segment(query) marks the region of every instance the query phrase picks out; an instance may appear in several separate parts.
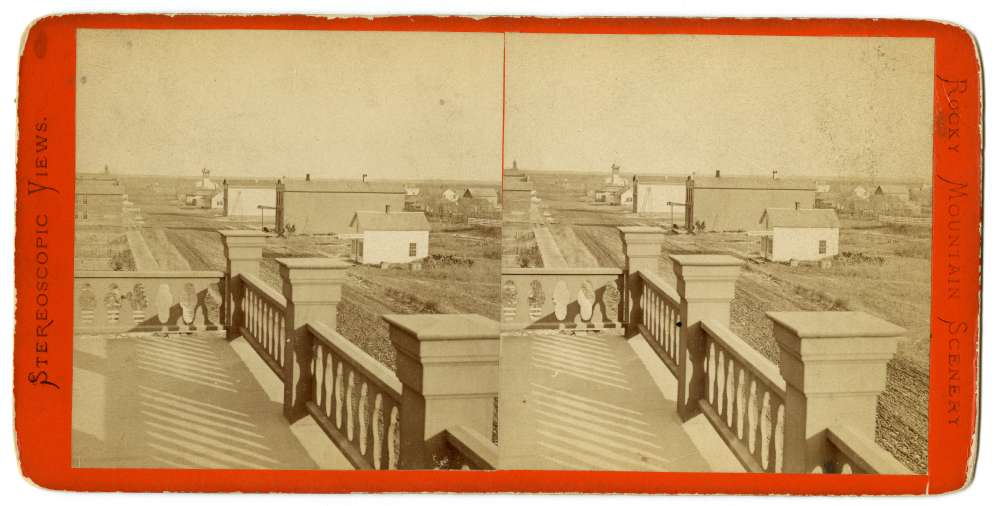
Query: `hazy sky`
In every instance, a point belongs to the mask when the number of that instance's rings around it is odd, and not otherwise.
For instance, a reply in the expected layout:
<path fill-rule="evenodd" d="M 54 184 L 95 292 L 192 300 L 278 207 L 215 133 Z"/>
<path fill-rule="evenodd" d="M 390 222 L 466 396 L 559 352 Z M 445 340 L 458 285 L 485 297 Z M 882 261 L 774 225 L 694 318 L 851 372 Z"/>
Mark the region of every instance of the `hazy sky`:
<path fill-rule="evenodd" d="M 219 176 L 359 177 L 364 171 L 374 178 L 499 179 L 504 35 L 450 33 L 205 30 L 79 30 L 78 35 L 78 171 L 99 172 L 106 164 L 116 173 L 198 175 L 203 166 Z M 773 169 L 786 176 L 930 177 L 932 150 L 933 48 L 932 39 L 507 34 L 506 161 L 527 169 L 606 170 L 615 162 L 629 172 L 770 175 Z"/>
<path fill-rule="evenodd" d="M 627 171 L 675 174 L 713 174 L 716 169 L 731 175 L 741 174 L 815 176 L 930 177 L 932 150 L 933 39 L 835 38 L 507 34 L 507 90 L 506 159 L 526 169 L 608 170 L 615 161 Z"/>
<path fill-rule="evenodd" d="M 500 179 L 503 35 L 497 34 L 211 30 L 79 30 L 78 35 L 77 102 L 77 167 L 80 172 L 98 172 L 107 165 L 116 173 L 199 175 L 203 166 L 220 176 L 271 176 L 359 177 L 363 171 L 374 178 Z"/>

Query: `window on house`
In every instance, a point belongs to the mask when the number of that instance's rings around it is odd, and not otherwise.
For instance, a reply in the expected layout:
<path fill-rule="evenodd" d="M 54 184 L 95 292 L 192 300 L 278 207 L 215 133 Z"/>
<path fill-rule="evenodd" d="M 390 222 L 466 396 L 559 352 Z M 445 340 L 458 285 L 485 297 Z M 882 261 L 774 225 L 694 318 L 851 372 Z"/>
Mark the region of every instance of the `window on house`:
<path fill-rule="evenodd" d="M 826 254 L 827 250 L 827 241 L 825 240 L 820 240 L 819 243 L 819 254 Z"/>
<path fill-rule="evenodd" d="M 409 257 L 413 257 L 417 256 L 417 243 L 413 242 L 409 242 Z"/>

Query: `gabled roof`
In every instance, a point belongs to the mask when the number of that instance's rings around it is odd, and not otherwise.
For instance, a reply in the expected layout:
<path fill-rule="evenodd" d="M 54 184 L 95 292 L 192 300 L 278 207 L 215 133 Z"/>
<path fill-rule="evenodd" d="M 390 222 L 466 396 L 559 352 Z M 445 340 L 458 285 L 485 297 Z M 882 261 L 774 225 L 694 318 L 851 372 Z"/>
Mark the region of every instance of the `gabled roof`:
<path fill-rule="evenodd" d="M 476 198 L 496 198 L 497 194 L 495 190 L 491 188 L 473 188 L 471 187 L 466 189 L 465 194 L 471 197 Z"/>
<path fill-rule="evenodd" d="M 650 185 L 687 185 L 687 178 L 678 176 L 661 176 L 637 175 L 633 179 L 637 184 Z"/>
<path fill-rule="evenodd" d="M 347 193 L 374 193 L 405 194 L 403 184 L 377 181 L 366 182 L 354 180 L 299 181 L 286 181 L 278 186 L 286 191 L 295 192 Z"/>
<path fill-rule="evenodd" d="M 223 180 L 223 185 L 232 188 L 275 188 L 277 184 L 276 179 L 233 179 L 227 178 Z"/>
<path fill-rule="evenodd" d="M 527 182 L 515 181 L 510 182 L 504 182 L 503 187 L 503 192 L 529 191 L 533 190 L 534 188 L 532 184 Z"/>
<path fill-rule="evenodd" d="M 356 226 L 358 231 L 430 231 L 430 226 L 423 212 L 403 212 L 395 211 L 386 213 L 382 211 L 357 211 L 349 226 Z"/>
<path fill-rule="evenodd" d="M 761 217 L 760 223 L 765 223 L 771 228 L 839 228 L 840 224 L 835 211 L 831 209 L 805 209 L 783 208 L 767 208 Z"/>
<path fill-rule="evenodd" d="M 815 191 L 815 184 L 808 182 L 802 182 L 789 180 L 766 178 L 759 178 L 710 177 L 692 179 L 692 187 L 702 189 L 708 188 L 717 189 L 762 189 L 785 190 L 802 190 Z"/>

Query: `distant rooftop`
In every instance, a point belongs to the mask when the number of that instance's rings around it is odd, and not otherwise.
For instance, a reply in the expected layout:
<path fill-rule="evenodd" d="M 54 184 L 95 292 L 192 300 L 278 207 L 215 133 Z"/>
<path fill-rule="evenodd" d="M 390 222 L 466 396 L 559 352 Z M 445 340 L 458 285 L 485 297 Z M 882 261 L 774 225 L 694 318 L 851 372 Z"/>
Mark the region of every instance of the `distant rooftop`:
<path fill-rule="evenodd" d="M 474 198 L 494 198 L 498 195 L 495 190 L 491 188 L 477 188 L 469 187 L 465 193 Z"/>
<path fill-rule="evenodd" d="M 634 181 L 640 184 L 652 185 L 661 184 L 666 184 L 675 185 L 680 184 L 682 185 L 687 183 L 687 178 L 679 176 L 663 176 L 641 175 L 634 176 Z"/>
<path fill-rule="evenodd" d="M 107 173 L 76 173 L 76 180 L 101 181 L 112 181 L 117 182 L 117 176 L 111 175 Z"/>
<path fill-rule="evenodd" d="M 393 211 L 389 212 L 375 211 L 357 211 L 350 226 L 357 226 L 357 231 L 430 231 L 430 226 L 423 212 L 405 212 Z"/>
<path fill-rule="evenodd" d="M 886 184 L 882 185 L 879 185 L 876 189 L 877 192 L 884 194 L 908 194 L 909 192 L 907 187 L 903 185 L 897 185 Z"/>
<path fill-rule="evenodd" d="M 744 178 L 728 177 L 697 177 L 692 180 L 692 186 L 696 188 L 729 189 L 765 189 L 788 190 L 802 190 L 815 191 L 815 185 L 807 181 L 800 181 L 766 178 L 754 178 L 748 177 Z"/>
<path fill-rule="evenodd" d="M 805 209 L 783 208 L 767 208 L 759 221 L 765 223 L 772 228 L 839 228 L 840 224 L 835 211 L 831 209 Z"/>
<path fill-rule="evenodd" d="M 266 178 L 262 179 L 250 178 L 240 179 L 242 178 L 226 178 L 224 181 L 225 185 L 229 187 L 242 188 L 274 188 L 277 183 L 277 179 Z"/>
<path fill-rule="evenodd" d="M 378 193 L 405 194 L 404 184 L 380 181 L 338 180 L 317 181 L 297 180 L 291 181 L 287 180 L 281 184 L 285 191 L 292 192 L 350 193 Z"/>
<path fill-rule="evenodd" d="M 104 180 L 90 180 L 85 179 L 76 181 L 75 194 L 98 195 L 122 195 L 124 192 L 123 187 L 116 182 Z"/>
<path fill-rule="evenodd" d="M 503 191 L 505 192 L 528 191 L 532 191 L 534 188 L 533 184 L 527 182 L 517 181 L 510 181 L 508 182 L 504 182 L 503 187 Z"/>

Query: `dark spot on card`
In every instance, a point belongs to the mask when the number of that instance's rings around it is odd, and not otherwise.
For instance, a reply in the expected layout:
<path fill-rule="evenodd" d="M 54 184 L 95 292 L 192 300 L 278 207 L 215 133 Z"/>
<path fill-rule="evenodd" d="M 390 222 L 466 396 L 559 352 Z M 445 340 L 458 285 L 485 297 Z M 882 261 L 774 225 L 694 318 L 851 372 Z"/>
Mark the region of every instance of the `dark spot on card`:
<path fill-rule="evenodd" d="M 43 31 L 39 31 L 34 41 L 32 48 L 35 55 L 39 58 L 44 58 L 47 52 L 47 34 Z"/>

